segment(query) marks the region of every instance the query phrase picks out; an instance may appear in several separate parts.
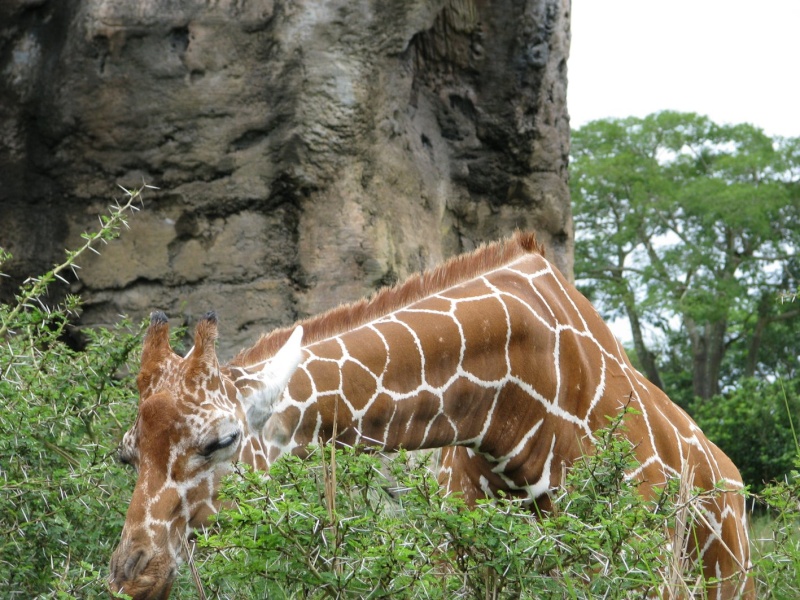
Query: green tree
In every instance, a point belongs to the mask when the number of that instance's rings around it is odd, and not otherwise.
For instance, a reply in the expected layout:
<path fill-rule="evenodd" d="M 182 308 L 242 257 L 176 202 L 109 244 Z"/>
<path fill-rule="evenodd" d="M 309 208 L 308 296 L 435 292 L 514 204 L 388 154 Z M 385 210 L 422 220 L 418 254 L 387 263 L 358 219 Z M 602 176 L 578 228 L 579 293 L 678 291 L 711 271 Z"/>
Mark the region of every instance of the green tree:
<path fill-rule="evenodd" d="M 671 363 L 670 376 L 684 369 L 691 373 L 691 393 L 684 395 L 708 399 L 718 394 L 723 384 L 764 369 L 797 368 L 797 360 L 779 352 L 780 325 L 797 319 L 800 309 L 797 304 L 778 302 L 780 290 L 796 290 L 800 270 L 797 259 L 800 234 L 800 138 L 771 138 L 752 125 L 717 125 L 706 117 L 686 113 L 662 112 L 645 117 L 594 121 L 572 133 L 571 188 L 576 222 L 576 272 L 583 288 L 597 303 L 606 318 L 626 318 L 630 325 L 636 358 L 645 374 L 657 385 L 669 388 L 676 378 L 665 376 L 664 366 Z M 660 342 L 665 351 L 660 358 L 654 344 Z"/>
<path fill-rule="evenodd" d="M 714 398 L 712 402 L 697 400 L 691 408 L 692 414 L 700 427 L 737 465 L 745 482 L 749 485 L 752 492 L 760 493 L 767 483 L 783 480 L 790 472 L 798 456 L 797 435 L 795 427 L 800 426 L 800 379 L 767 381 L 744 377 L 735 389 Z"/>

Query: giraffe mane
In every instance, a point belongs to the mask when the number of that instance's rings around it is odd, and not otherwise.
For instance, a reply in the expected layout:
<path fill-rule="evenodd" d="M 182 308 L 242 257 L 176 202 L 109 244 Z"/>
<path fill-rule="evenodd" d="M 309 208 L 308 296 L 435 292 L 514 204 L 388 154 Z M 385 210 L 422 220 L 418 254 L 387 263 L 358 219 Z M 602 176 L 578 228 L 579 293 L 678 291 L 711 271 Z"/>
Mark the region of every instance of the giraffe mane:
<path fill-rule="evenodd" d="M 400 309 L 423 298 L 464 282 L 509 263 L 527 253 L 544 254 L 543 247 L 536 241 L 535 234 L 517 230 L 512 237 L 500 241 L 482 245 L 470 253 L 455 256 L 435 268 L 411 275 L 403 282 L 391 287 L 385 287 L 377 291 L 370 297 L 341 305 L 318 315 L 302 320 L 289 327 L 279 328 L 261 336 L 255 345 L 240 352 L 231 362 L 230 366 L 243 366 L 263 361 L 271 357 L 280 349 L 296 326 L 301 324 L 304 330 L 303 344 L 308 345 L 348 331 Z"/>

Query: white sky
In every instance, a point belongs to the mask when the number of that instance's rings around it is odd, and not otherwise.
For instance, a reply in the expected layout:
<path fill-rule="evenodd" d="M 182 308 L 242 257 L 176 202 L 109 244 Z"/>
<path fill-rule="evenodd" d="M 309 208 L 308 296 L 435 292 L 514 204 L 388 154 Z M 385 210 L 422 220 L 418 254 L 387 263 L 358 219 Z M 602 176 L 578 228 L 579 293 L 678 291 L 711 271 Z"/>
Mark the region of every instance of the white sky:
<path fill-rule="evenodd" d="M 572 0 L 572 37 L 568 71 L 568 107 L 573 129 L 597 118 L 642 116 L 665 109 L 704 114 L 717 123 L 751 123 L 762 128 L 769 135 L 800 136 L 800 0 Z"/>

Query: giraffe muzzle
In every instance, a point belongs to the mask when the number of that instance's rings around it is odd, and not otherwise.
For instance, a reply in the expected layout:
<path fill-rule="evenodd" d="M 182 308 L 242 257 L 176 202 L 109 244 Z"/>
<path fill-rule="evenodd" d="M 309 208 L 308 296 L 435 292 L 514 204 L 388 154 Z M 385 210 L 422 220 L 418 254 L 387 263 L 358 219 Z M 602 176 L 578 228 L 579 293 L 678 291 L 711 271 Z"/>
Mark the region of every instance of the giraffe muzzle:
<path fill-rule="evenodd" d="M 172 586 L 177 573 L 177 565 L 165 553 L 155 553 L 141 549 L 133 549 L 128 552 L 123 552 L 122 544 L 115 551 L 111 558 L 109 587 L 112 594 L 122 592 L 136 600 L 165 600 L 169 597 Z"/>

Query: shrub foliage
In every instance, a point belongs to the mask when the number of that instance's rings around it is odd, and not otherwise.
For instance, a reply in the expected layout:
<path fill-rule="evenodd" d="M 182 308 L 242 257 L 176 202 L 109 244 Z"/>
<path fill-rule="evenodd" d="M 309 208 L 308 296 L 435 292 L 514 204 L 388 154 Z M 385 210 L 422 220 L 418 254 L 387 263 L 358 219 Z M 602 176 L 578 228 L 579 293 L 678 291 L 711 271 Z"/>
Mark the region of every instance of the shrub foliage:
<path fill-rule="evenodd" d="M 800 424 L 800 379 L 765 381 L 750 378 L 743 379 L 737 387 L 729 392 L 709 400 L 695 399 L 691 412 L 700 427 L 733 461 L 739 468 L 744 480 L 754 492 L 760 492 L 768 483 L 785 478 L 790 472 L 797 457 L 798 448 L 796 427 Z"/>
<path fill-rule="evenodd" d="M 615 434 L 620 422 L 601 433 L 596 453 L 584 458 L 567 475 L 566 484 L 555 497 L 553 513 L 541 519 L 519 500 L 497 499 L 469 509 L 459 498 L 442 494 L 426 462 L 416 463 L 405 452 L 384 465 L 377 455 L 348 448 L 316 447 L 305 460 L 290 455 L 274 464 L 270 477 L 242 468 L 225 483 L 223 496 L 236 506 L 221 512 L 201 545 L 213 550 L 201 569 L 204 585 L 216 595 L 234 598 L 246 593 L 252 598 L 557 598 L 620 598 L 650 593 L 668 584 L 682 586 L 684 579 L 693 580 L 698 575 L 690 570 L 674 577 L 675 563 L 668 548 L 667 525 L 675 520 L 679 510 L 675 487 L 670 487 L 654 502 L 643 501 L 634 483 L 623 476 L 636 464 L 630 442 Z"/>
<path fill-rule="evenodd" d="M 84 236 L 85 244 L 80 250 L 68 253 L 65 262 L 40 277 L 28 280 L 17 293 L 15 304 L 0 304 L 0 538 L 0 586 L 5 597 L 26 598 L 58 594 L 77 597 L 93 596 L 103 591 L 101 570 L 118 538 L 130 493 L 130 476 L 115 465 L 115 449 L 125 423 L 129 423 L 135 410 L 130 373 L 134 349 L 140 345 L 140 329 L 123 319 L 111 329 L 85 330 L 88 341 L 84 350 L 76 351 L 63 341 L 70 321 L 80 307 L 78 297 L 67 297 L 59 306 L 48 306 L 44 301 L 48 288 L 70 268 L 85 250 L 115 237 L 141 192 L 129 192 L 126 203 L 115 205 L 97 233 Z"/>

